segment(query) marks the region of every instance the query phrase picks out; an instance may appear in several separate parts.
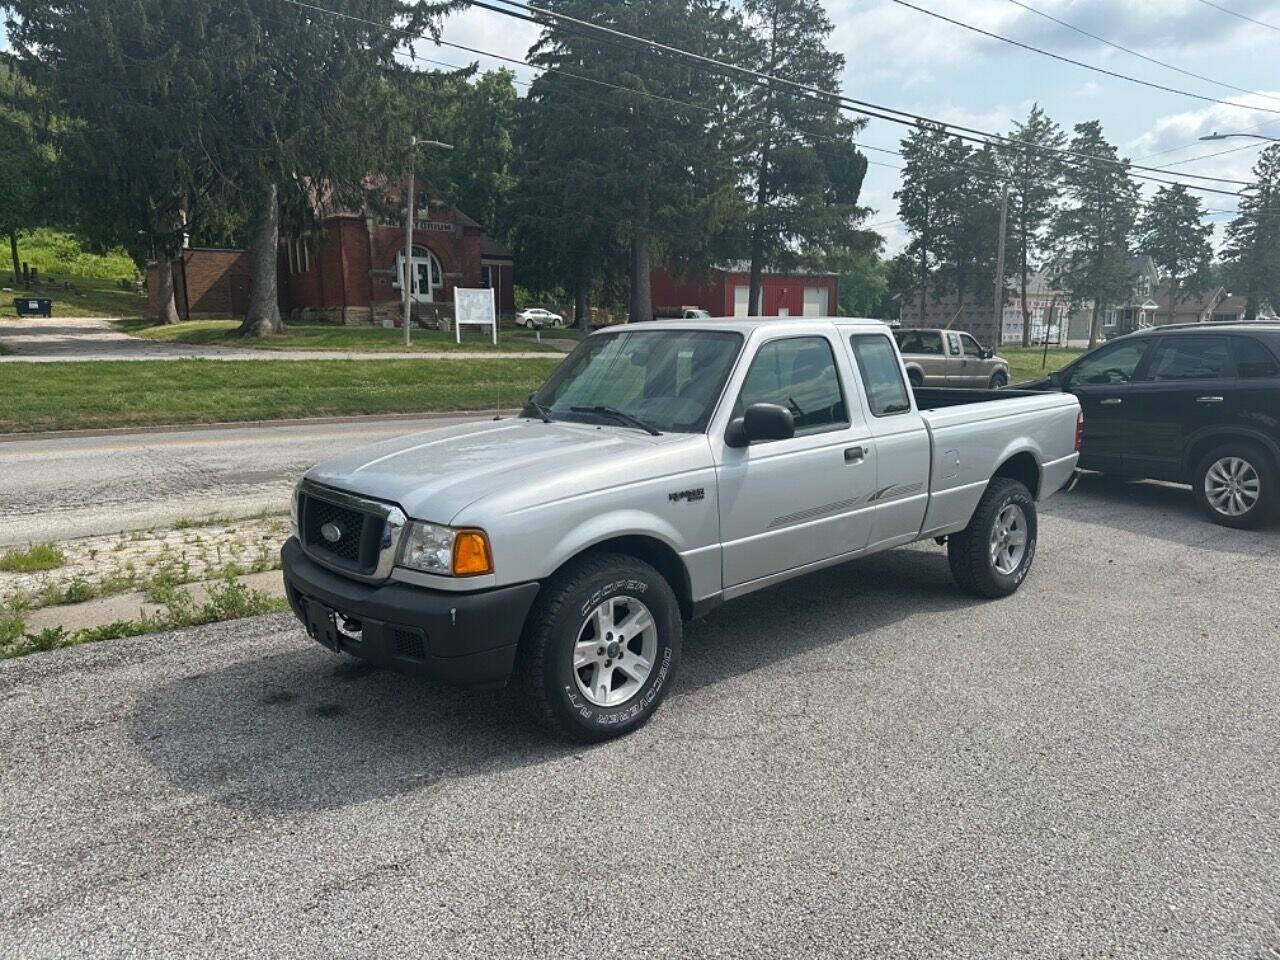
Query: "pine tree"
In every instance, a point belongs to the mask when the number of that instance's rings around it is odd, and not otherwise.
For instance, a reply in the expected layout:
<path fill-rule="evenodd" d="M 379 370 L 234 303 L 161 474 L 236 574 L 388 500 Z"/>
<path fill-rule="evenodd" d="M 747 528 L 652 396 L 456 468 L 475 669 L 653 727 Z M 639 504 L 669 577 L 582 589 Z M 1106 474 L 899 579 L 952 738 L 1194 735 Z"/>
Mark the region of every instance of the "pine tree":
<path fill-rule="evenodd" d="M 867 165 L 852 139 L 867 121 L 847 118 L 835 100 L 809 96 L 783 84 L 749 87 L 739 119 L 749 151 L 745 183 L 749 199 L 750 269 L 749 305 L 751 314 L 762 313 L 762 274 L 765 267 L 782 270 L 793 269 L 799 259 L 798 246 L 838 247 L 853 243 L 865 209 L 857 205 Z M 824 90 L 838 90 L 845 65 L 845 57 L 826 48 L 833 26 L 819 0 L 745 0 L 746 28 L 749 34 L 746 61 L 761 73 Z"/>
<path fill-rule="evenodd" d="M 1130 243 L 1139 206 L 1138 188 L 1129 175 L 1127 160 L 1121 160 L 1113 146 L 1105 140 L 1098 120 L 1076 124 L 1069 151 L 1089 159 L 1073 159 L 1066 163 L 1063 176 L 1067 203 L 1053 218 L 1052 241 L 1060 259 L 1058 283 L 1070 290 L 1074 300 L 1093 297 L 1090 348 L 1100 340 L 1103 311 L 1108 304 L 1123 301 L 1130 295 L 1133 278 L 1129 263 Z"/>
<path fill-rule="evenodd" d="M 1031 346 L 1031 314 L 1028 295 L 1029 274 L 1045 250 L 1046 230 L 1062 192 L 1062 163 L 1056 151 L 1065 147 L 1067 139 L 1060 127 L 1047 116 L 1038 104 L 1033 104 L 1026 122 L 1016 122 L 1008 137 L 1016 143 L 1005 143 L 998 148 L 999 158 L 1009 177 L 1008 261 L 1018 266 L 1023 320 L 1023 347 Z"/>
<path fill-rule="evenodd" d="M 1243 291 L 1247 298 L 1245 319 L 1256 319 L 1264 305 L 1280 310 L 1280 143 L 1266 148 L 1259 157 L 1253 169 L 1254 182 L 1242 192 L 1239 204 L 1239 215 L 1227 226 L 1224 256 L 1234 287 Z"/>
<path fill-rule="evenodd" d="M 943 273 L 957 247 L 954 239 L 962 232 L 967 180 L 964 168 L 972 152 L 963 141 L 948 135 L 941 125 L 921 123 L 903 140 L 901 153 L 905 161 L 900 188 L 893 194 L 899 201 L 899 215 L 911 238 L 906 251 L 914 265 L 914 280 L 921 318 L 925 315 L 927 296 L 931 288 L 936 298 L 942 296 L 949 287 L 949 280 Z"/>
<path fill-rule="evenodd" d="M 1138 226 L 1138 249 L 1151 257 L 1169 286 L 1169 323 L 1175 318 L 1177 303 L 1203 291 L 1209 282 L 1212 253 L 1210 240 L 1214 227 L 1205 221 L 1206 212 L 1199 198 L 1192 195 L 1183 184 L 1159 187 L 1146 207 Z"/>

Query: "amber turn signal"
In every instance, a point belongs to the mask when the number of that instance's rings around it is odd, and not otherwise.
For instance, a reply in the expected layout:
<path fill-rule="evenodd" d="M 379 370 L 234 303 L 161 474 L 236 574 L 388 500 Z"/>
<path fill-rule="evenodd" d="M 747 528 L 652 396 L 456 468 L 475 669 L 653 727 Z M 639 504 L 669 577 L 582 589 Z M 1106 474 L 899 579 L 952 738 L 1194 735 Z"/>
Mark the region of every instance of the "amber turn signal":
<path fill-rule="evenodd" d="M 453 575 L 458 576 L 471 576 L 493 573 L 493 564 L 489 544 L 485 534 L 478 530 L 460 530 L 455 533 L 453 556 Z"/>

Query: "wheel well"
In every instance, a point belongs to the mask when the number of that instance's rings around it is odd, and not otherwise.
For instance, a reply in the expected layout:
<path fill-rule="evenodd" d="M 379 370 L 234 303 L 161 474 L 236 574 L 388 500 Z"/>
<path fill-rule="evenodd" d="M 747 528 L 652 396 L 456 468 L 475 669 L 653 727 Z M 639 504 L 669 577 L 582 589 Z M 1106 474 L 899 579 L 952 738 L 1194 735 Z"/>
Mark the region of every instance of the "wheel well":
<path fill-rule="evenodd" d="M 1188 449 L 1184 469 L 1189 478 L 1202 460 L 1213 448 L 1232 441 L 1239 441 L 1263 449 L 1276 465 L 1280 467 L 1280 457 L 1277 457 L 1275 449 L 1265 442 L 1248 434 L 1224 433 L 1206 435 L 1194 441 Z"/>
<path fill-rule="evenodd" d="M 1031 493 L 1033 497 L 1038 497 L 1040 482 L 1040 468 L 1035 458 L 1030 452 L 1023 452 L 1014 455 L 1004 462 L 995 472 L 993 476 L 1009 478 L 1022 483 Z"/>
<path fill-rule="evenodd" d="M 679 556 L 671 547 L 657 539 L 641 535 L 624 535 L 594 544 L 568 560 L 561 568 L 586 556 L 601 553 L 617 553 L 633 557 L 651 565 L 667 580 L 678 600 L 682 617 L 687 620 L 693 618 L 692 590 L 687 569 Z"/>

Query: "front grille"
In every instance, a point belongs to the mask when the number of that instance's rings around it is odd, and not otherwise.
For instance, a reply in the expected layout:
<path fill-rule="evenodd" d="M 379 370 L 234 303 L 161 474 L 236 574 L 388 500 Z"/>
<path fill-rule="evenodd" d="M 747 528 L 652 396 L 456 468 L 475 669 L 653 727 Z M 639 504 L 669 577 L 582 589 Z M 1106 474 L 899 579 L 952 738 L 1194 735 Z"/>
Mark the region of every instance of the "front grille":
<path fill-rule="evenodd" d="M 425 660 L 425 645 L 424 636 L 420 631 L 398 627 L 392 627 L 392 646 L 395 656 L 400 658 L 418 660 Z"/>
<path fill-rule="evenodd" d="M 376 568 L 385 523 L 384 518 L 339 505 L 311 494 L 304 494 L 300 499 L 299 507 L 302 542 L 307 551 L 334 565 L 367 575 Z M 325 536 L 326 529 L 331 534 L 338 532 L 337 539 L 331 539 Z"/>

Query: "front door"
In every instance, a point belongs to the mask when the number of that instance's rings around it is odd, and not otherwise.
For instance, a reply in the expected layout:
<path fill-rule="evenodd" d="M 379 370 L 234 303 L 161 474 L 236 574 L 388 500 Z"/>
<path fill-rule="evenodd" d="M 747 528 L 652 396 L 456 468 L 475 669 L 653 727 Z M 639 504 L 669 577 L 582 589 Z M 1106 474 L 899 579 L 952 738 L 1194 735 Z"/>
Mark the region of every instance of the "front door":
<path fill-rule="evenodd" d="M 1081 405 L 1084 421 L 1084 433 L 1080 459 L 1080 467 L 1114 473 L 1122 472 L 1124 449 L 1131 434 L 1129 421 L 1130 383 L 1137 374 L 1152 342 L 1148 337 L 1138 340 L 1107 345 L 1086 356 L 1067 371 L 1063 381 L 1063 389 L 1076 395 Z"/>
<path fill-rule="evenodd" d="M 961 333 L 962 362 L 961 373 L 966 386 L 987 388 L 990 378 L 990 362 L 984 359 L 984 351 L 974 337 L 966 333 Z"/>
<path fill-rule="evenodd" d="M 1127 475 L 1169 480 L 1183 479 L 1183 459 L 1190 439 L 1206 428 L 1235 419 L 1236 385 L 1229 337 L 1220 334 L 1200 336 L 1167 336 L 1160 338 L 1140 380 L 1131 387 L 1128 420 L 1132 431 L 1125 453 L 1124 470 Z"/>
<path fill-rule="evenodd" d="M 414 301 L 420 303 L 429 303 L 435 300 L 435 291 L 443 286 L 441 266 L 437 258 L 427 248 L 415 245 L 412 249 L 411 268 L 412 287 L 411 296 Z M 402 251 L 397 254 L 395 288 L 400 289 L 400 280 L 403 276 L 404 255 Z"/>
<path fill-rule="evenodd" d="M 876 480 L 876 448 L 860 409 L 855 408 L 846 351 L 837 352 L 828 336 L 815 334 L 777 338 L 760 345 L 739 390 L 733 413 L 736 417 L 754 403 L 774 403 L 790 408 L 796 423 L 796 435 L 791 439 L 756 443 L 744 448 L 730 448 L 719 438 L 718 474 L 724 585 L 726 589 L 864 548 L 870 539 L 872 516 L 869 502 Z"/>

